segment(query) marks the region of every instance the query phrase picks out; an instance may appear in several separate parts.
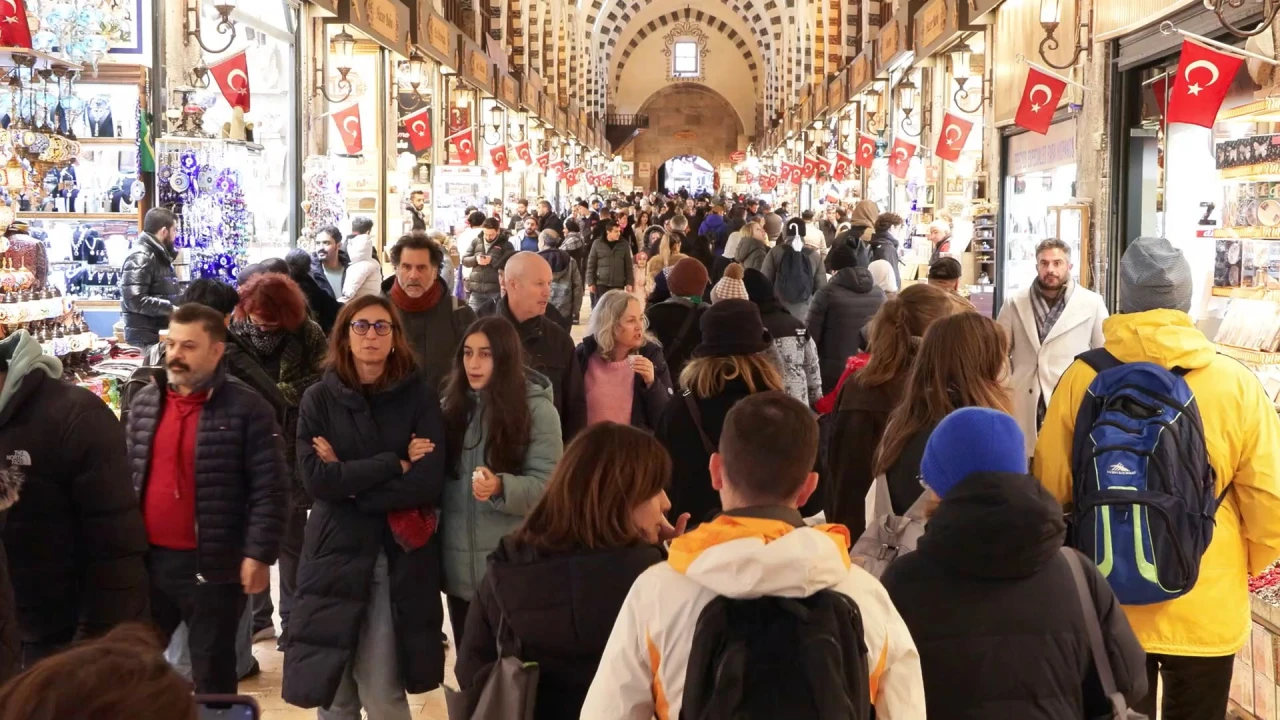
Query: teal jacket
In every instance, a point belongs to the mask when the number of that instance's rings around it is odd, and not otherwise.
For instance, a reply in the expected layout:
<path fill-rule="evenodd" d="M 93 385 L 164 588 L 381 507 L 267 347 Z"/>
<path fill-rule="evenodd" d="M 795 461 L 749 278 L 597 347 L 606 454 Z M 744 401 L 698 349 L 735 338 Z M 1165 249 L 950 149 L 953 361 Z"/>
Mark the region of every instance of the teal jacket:
<path fill-rule="evenodd" d="M 487 426 L 485 409 L 482 398 L 471 418 L 457 464 L 448 469 L 444 492 L 440 528 L 443 550 L 444 590 L 449 596 L 471 601 L 486 570 L 487 559 L 503 537 L 516 529 L 540 498 L 563 451 L 560 419 L 554 405 L 551 381 L 535 371 L 528 370 L 528 400 L 531 416 L 531 439 L 520 474 L 498 473 L 502 483 L 502 495 L 482 502 L 475 499 L 472 493 L 472 474 L 477 467 L 488 465 L 485 456 Z"/>

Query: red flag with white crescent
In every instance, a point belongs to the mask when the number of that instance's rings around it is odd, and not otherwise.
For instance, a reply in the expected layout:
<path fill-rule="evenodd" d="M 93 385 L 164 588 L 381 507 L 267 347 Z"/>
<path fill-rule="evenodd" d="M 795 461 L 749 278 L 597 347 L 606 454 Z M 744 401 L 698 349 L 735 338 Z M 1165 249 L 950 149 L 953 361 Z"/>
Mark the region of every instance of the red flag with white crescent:
<path fill-rule="evenodd" d="M 806 155 L 803 157 L 802 174 L 802 178 L 805 180 L 812 180 L 816 178 L 819 166 L 817 159 Z"/>
<path fill-rule="evenodd" d="M 1184 123 L 1210 128 L 1214 126 L 1218 112 L 1243 61 L 1240 57 L 1217 51 L 1188 39 L 1183 41 L 1180 60 L 1168 100 L 1167 123 Z"/>
<path fill-rule="evenodd" d="M 1067 83 L 1060 79 L 1031 67 L 1028 71 L 1028 75 L 1015 117 L 1015 124 L 1028 130 L 1043 135 L 1047 133 Z"/>
<path fill-rule="evenodd" d="M 247 113 L 250 109 L 250 88 L 246 53 L 243 51 L 212 66 L 208 69 L 215 79 L 224 97 L 233 108 L 240 108 Z M 3 17 L 4 11 L 0 9 L 0 25 L 4 22 Z M 9 0 L 4 0 L 0 4 L 1 8 Z"/>
<path fill-rule="evenodd" d="M 889 157 L 889 172 L 900 179 L 905 179 L 910 165 L 911 158 L 915 155 L 917 147 L 914 143 L 907 142 L 899 138 L 895 138 Z"/>
<path fill-rule="evenodd" d="M 507 149 L 505 145 L 501 145 L 490 149 L 490 155 L 495 171 L 499 173 L 506 173 L 509 169 L 509 163 L 507 153 Z"/>
<path fill-rule="evenodd" d="M 430 147 L 432 142 L 430 107 L 425 107 L 402 118 L 401 122 L 407 133 L 410 147 L 414 153 L 420 153 Z"/>
<path fill-rule="evenodd" d="M 564 160 L 558 160 L 548 166 L 548 172 L 553 174 L 558 178 L 562 178 L 564 175 L 566 164 Z"/>
<path fill-rule="evenodd" d="M 973 123 L 950 113 L 944 115 L 942 130 L 938 137 L 935 153 L 940 158 L 954 162 L 958 160 L 961 152 L 973 127 Z"/>
<path fill-rule="evenodd" d="M 873 165 L 876 154 L 876 150 L 877 142 L 875 136 L 864 133 L 858 133 L 858 146 L 855 160 L 855 164 L 859 167 L 870 169 Z"/>
<path fill-rule="evenodd" d="M 549 152 L 545 152 L 536 157 L 536 163 L 542 173 L 548 172 L 550 156 Z"/>
<path fill-rule="evenodd" d="M 854 160 L 840 152 L 837 152 L 832 174 L 833 179 L 837 182 L 843 182 L 850 177 L 850 169 Z"/>
<path fill-rule="evenodd" d="M 454 145 L 459 164 L 464 165 L 470 165 L 474 164 L 478 157 L 475 146 L 474 137 L 474 128 L 469 128 L 452 136 L 451 141 Z"/>
<path fill-rule="evenodd" d="M 360 153 L 363 148 L 363 143 L 361 119 L 358 104 L 354 104 L 342 110 L 334 113 L 331 116 L 338 130 L 348 156 Z"/>
<path fill-rule="evenodd" d="M 815 158 L 817 164 L 818 176 L 825 175 L 829 177 L 831 175 L 832 165 L 831 161 L 829 159 L 822 157 Z"/>
<path fill-rule="evenodd" d="M 533 161 L 530 149 L 530 143 L 527 141 L 515 144 L 514 149 L 516 156 L 525 166 L 529 166 L 533 165 Z"/>
<path fill-rule="evenodd" d="M 27 13 L 24 0 L 4 0 L 0 5 L 0 46 L 26 48 L 30 49 L 33 45 L 31 32 L 27 19 Z"/>

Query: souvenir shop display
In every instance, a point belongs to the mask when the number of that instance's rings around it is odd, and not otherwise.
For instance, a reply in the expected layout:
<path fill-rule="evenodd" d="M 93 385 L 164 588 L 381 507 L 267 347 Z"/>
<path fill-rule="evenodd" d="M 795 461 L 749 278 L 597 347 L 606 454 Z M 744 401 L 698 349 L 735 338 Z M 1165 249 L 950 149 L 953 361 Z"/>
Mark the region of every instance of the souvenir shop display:
<path fill-rule="evenodd" d="M 338 226 L 344 216 L 345 199 L 342 177 L 336 172 L 331 159 L 325 156 L 313 156 L 306 159 L 303 176 L 305 197 L 302 207 L 307 219 L 301 245 L 308 249 L 314 234 L 324 227 Z"/>
<path fill-rule="evenodd" d="M 181 250 L 189 273 L 188 277 L 179 276 L 180 280 L 213 277 L 233 283 L 241 268 L 247 265 L 248 246 L 254 235 L 254 217 L 246 205 L 241 173 L 237 166 L 242 160 L 243 147 L 221 141 L 200 141 L 190 138 L 162 138 L 157 145 L 157 187 L 161 205 L 172 208 L 178 217 L 175 247 Z"/>

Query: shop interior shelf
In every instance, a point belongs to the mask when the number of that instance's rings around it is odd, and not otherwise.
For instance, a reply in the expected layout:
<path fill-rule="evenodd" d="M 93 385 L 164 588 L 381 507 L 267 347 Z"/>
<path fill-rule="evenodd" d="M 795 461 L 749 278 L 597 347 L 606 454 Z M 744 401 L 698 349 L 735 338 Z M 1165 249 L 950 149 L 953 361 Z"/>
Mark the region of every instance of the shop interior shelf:
<path fill-rule="evenodd" d="M 84 146 L 133 146 L 137 144 L 137 139 L 129 137 L 87 137 L 83 138 L 77 138 L 76 142 Z"/>
<path fill-rule="evenodd" d="M 1258 226 L 1236 226 L 1219 228 L 1205 232 L 1205 237 L 1220 239 L 1247 239 L 1270 240 L 1280 240 L 1280 227 Z"/>
<path fill-rule="evenodd" d="M 73 213 L 20 211 L 16 214 L 21 219 L 78 220 L 128 220 L 137 218 L 137 212 L 117 213 Z"/>
<path fill-rule="evenodd" d="M 186 145 L 218 143 L 244 147 L 249 150 L 255 152 L 260 152 L 265 148 L 261 144 L 226 138 L 183 136 L 165 136 L 156 139 L 157 144 L 169 144 Z"/>
<path fill-rule="evenodd" d="M 1225 180 L 1231 180 L 1245 182 L 1280 181 L 1280 162 L 1264 162 L 1223 169 L 1220 173 L 1220 177 Z"/>
<path fill-rule="evenodd" d="M 78 70 L 82 69 L 80 65 L 63 59 L 50 54 L 24 47 L 0 46 L 0 66 L 11 67 L 18 64 L 13 59 L 15 55 L 36 58 L 35 69 L 44 69 L 56 67 L 61 67 Z"/>

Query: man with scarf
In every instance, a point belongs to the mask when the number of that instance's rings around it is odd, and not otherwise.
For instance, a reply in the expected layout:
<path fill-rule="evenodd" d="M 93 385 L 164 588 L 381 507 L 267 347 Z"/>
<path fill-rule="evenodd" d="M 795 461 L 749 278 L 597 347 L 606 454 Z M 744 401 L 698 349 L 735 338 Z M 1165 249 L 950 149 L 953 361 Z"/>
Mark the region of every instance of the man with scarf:
<path fill-rule="evenodd" d="M 418 357 L 419 366 L 433 389 L 439 392 L 442 380 L 448 375 L 453 357 L 464 338 L 466 330 L 477 318 L 472 309 L 449 293 L 440 273 L 445 254 L 444 248 L 420 231 L 413 231 L 401 237 L 390 250 L 390 257 L 396 273 L 382 284 L 382 292 L 399 310 L 403 319 L 406 338 Z"/>
<path fill-rule="evenodd" d="M 1104 299 L 1100 295 L 1073 283 L 1070 247 L 1059 238 L 1043 240 L 1036 249 L 1037 275 L 1030 288 L 1015 293 L 1005 303 L 997 320 L 1011 336 L 1010 349 L 1014 414 L 1025 436 L 1028 458 L 1033 455 L 1037 436 L 1050 397 L 1060 377 L 1078 354 L 1103 345 L 1103 322 L 1108 316 Z"/>

